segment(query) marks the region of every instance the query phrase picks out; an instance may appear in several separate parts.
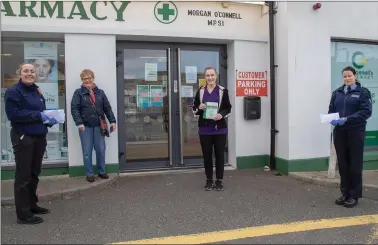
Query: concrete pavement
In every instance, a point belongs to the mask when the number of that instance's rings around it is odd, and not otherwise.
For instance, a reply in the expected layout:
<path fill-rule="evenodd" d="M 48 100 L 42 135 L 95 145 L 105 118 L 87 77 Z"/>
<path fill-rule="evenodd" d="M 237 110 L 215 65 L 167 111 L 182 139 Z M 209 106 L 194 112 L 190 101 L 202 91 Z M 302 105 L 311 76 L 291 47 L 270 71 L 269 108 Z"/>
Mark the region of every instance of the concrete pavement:
<path fill-rule="evenodd" d="M 327 175 L 327 171 L 317 171 L 315 172 L 295 172 L 289 173 L 289 176 L 299 179 L 304 180 L 308 180 L 308 181 L 313 183 L 318 184 L 329 186 L 339 187 L 340 181 L 340 175 L 337 173 L 334 178 L 328 178 Z M 378 170 L 364 170 L 363 173 L 363 185 L 365 188 L 378 189 Z"/>
<path fill-rule="evenodd" d="M 334 199 L 340 194 L 337 188 L 321 186 L 303 182 L 286 176 L 277 176 L 261 170 L 225 171 L 225 190 L 221 192 L 207 192 L 203 191 L 204 181 L 204 172 L 166 174 L 149 176 L 129 176 L 121 178 L 101 190 L 77 195 L 70 199 L 61 199 L 40 204 L 51 209 L 52 213 L 44 216 L 46 222 L 33 226 L 18 225 L 15 221 L 14 206 L 2 207 L 2 243 L 111 243 L 163 237 L 194 234 L 276 224 L 283 224 L 292 222 L 345 217 L 378 214 L 378 201 L 370 197 L 361 199 L 359 207 L 349 209 L 334 205 Z M 372 223 L 358 226 L 334 228 L 250 238 L 236 239 L 232 243 L 300 243 L 368 243 L 376 239 L 376 225 Z"/>
<path fill-rule="evenodd" d="M 316 184 L 321 185 L 333 187 L 339 187 L 340 183 L 340 177 L 337 172 L 335 178 L 327 178 L 327 171 L 318 171 L 316 172 L 295 172 L 289 173 L 289 177 L 290 176 L 299 180 Z M 365 170 L 363 173 L 363 184 L 365 195 L 371 198 L 378 200 L 378 170 Z"/>
<path fill-rule="evenodd" d="M 76 195 L 80 195 L 88 192 L 92 189 L 96 189 L 98 191 L 106 186 L 111 184 L 116 181 L 119 176 L 115 174 L 110 174 L 108 179 L 101 179 L 97 177 L 95 182 L 91 183 L 86 181 L 85 177 L 79 177 L 71 178 L 67 175 L 59 176 L 46 176 L 40 177 L 40 181 L 37 192 L 40 201 L 44 201 L 46 202 L 55 200 L 60 199 L 67 199 L 71 198 Z M 2 206 L 14 205 L 14 180 L 6 180 L 1 182 L 1 202 Z"/>
<path fill-rule="evenodd" d="M 67 199 L 71 198 L 76 195 L 80 195 L 87 192 L 92 189 L 96 191 L 109 185 L 118 179 L 118 177 L 147 175 L 143 171 L 142 173 L 122 174 L 119 176 L 115 174 L 110 174 L 108 180 L 104 180 L 97 178 L 94 183 L 89 183 L 82 177 L 71 178 L 67 175 L 61 176 L 44 176 L 40 177 L 40 182 L 38 190 L 40 201 L 50 201 L 62 198 Z M 326 186 L 339 187 L 340 178 L 337 173 L 334 179 L 327 178 L 327 171 L 318 171 L 316 172 L 297 172 L 289 173 L 289 176 L 297 179 L 303 181 Z M 365 170 L 363 179 L 365 191 L 373 198 L 378 198 L 378 170 Z M 1 182 L 2 191 L 1 196 L 2 206 L 14 205 L 13 186 L 14 180 L 7 180 Z M 190 170 L 178 170 L 173 173 L 192 172 L 201 172 L 202 169 L 194 169 Z M 162 172 L 157 171 L 148 173 L 148 175 L 160 175 Z"/>

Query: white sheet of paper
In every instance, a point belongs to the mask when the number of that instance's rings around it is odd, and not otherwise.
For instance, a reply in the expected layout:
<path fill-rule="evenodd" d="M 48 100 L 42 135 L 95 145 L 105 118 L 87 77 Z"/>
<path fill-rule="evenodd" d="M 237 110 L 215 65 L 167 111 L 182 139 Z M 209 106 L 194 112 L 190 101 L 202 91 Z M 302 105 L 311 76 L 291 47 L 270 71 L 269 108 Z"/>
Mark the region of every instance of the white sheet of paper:
<path fill-rule="evenodd" d="M 320 117 L 321 123 L 329 123 L 333 120 L 336 120 L 340 118 L 339 115 L 339 113 L 333 113 L 329 114 L 320 114 Z"/>
<path fill-rule="evenodd" d="M 187 83 L 197 83 L 197 67 L 195 66 L 185 66 L 186 82 Z"/>
<path fill-rule="evenodd" d="M 61 124 L 65 122 L 65 113 L 63 109 L 60 109 L 56 110 L 45 110 L 44 112 L 47 116 L 51 118 L 55 118 L 58 122 L 59 123 Z"/>

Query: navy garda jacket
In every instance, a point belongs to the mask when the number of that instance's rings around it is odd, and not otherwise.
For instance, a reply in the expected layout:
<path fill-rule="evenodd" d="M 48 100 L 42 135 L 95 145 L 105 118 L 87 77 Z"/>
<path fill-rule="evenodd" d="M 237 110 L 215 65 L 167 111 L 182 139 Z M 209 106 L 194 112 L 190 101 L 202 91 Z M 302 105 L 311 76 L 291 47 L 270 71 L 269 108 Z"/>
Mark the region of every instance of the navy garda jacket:
<path fill-rule="evenodd" d="M 48 133 L 47 125 L 43 124 L 41 114 L 46 108 L 45 104 L 45 100 L 43 96 L 38 90 L 38 86 L 34 84 L 29 86 L 23 84 L 21 80 L 18 83 L 7 89 L 4 96 L 5 106 L 5 111 L 8 119 L 11 123 L 12 128 L 21 134 L 32 136 L 42 136 Z"/>
<path fill-rule="evenodd" d="M 356 82 L 356 86 L 349 91 L 348 92 L 344 85 L 336 89 L 332 94 L 331 100 L 329 105 L 329 109 L 328 113 L 339 113 L 340 118 L 346 118 L 346 123 L 342 126 L 337 126 L 338 129 L 343 130 L 365 130 L 368 118 L 372 116 L 372 104 L 371 95 L 370 91 L 366 88 L 361 86 L 360 82 Z"/>
<path fill-rule="evenodd" d="M 96 127 L 100 126 L 100 122 L 99 117 L 95 109 L 90 101 L 90 91 L 84 87 L 80 87 L 75 91 L 71 101 L 71 113 L 74 121 L 77 126 L 82 125 L 89 127 Z M 116 119 L 114 115 L 110 104 L 103 90 L 99 89 L 96 85 L 93 89 L 95 100 L 95 105 L 99 114 L 101 117 L 101 119 L 105 119 L 105 114 L 110 124 L 111 123 L 116 123 Z"/>

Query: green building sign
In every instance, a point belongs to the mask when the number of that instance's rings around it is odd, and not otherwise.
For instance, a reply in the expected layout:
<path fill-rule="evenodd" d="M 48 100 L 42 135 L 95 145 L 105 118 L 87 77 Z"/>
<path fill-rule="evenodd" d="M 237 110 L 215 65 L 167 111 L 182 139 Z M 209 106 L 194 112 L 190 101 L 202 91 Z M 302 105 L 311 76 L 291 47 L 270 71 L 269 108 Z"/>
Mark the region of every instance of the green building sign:
<path fill-rule="evenodd" d="M 115 21 L 125 21 L 124 13 L 127 7 L 130 3 L 130 1 L 96 1 L 88 2 L 84 4 L 83 1 L 7 1 L 2 1 L 1 8 L 1 12 L 4 16 L 13 17 L 49 18 L 66 19 L 93 20 L 91 19 L 100 20 L 107 20 L 109 16 L 99 13 L 98 8 L 107 7 L 109 11 L 115 11 Z"/>

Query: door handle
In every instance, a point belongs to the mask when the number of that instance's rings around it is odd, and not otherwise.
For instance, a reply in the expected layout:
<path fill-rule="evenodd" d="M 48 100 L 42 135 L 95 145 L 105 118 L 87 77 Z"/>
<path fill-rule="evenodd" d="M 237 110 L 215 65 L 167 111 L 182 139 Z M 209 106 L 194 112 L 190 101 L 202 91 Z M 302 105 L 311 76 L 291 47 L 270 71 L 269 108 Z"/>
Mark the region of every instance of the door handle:
<path fill-rule="evenodd" d="M 179 105 L 179 109 L 178 113 L 180 113 L 182 112 L 182 100 L 181 96 L 182 90 L 181 69 L 181 50 L 179 47 L 177 50 L 178 74 L 178 91 Z M 183 128 L 182 124 L 183 124 L 182 120 L 182 116 L 179 116 L 180 135 L 181 142 L 180 143 L 180 161 L 182 166 L 184 164 L 183 159 Z M 180 114 L 176 114 L 178 115 Z"/>
<path fill-rule="evenodd" d="M 176 111 L 176 115 L 179 115 L 180 114 L 179 111 Z"/>
<path fill-rule="evenodd" d="M 177 80 L 174 80 L 174 93 L 177 93 L 178 91 L 177 85 L 178 87 L 177 82 L 178 84 Z"/>
<path fill-rule="evenodd" d="M 122 152 L 119 152 L 118 156 L 119 154 L 119 158 L 120 158 L 126 153 Z"/>
<path fill-rule="evenodd" d="M 171 71 L 171 50 L 172 49 L 168 48 L 167 56 L 168 64 L 168 75 L 167 73 L 168 79 L 168 103 L 168 111 L 169 109 L 168 116 L 169 120 L 168 121 L 168 127 L 169 131 L 168 135 L 169 139 L 169 165 L 172 166 L 173 164 L 173 158 L 172 133 L 172 118 L 173 114 L 172 107 L 172 90 Z"/>

